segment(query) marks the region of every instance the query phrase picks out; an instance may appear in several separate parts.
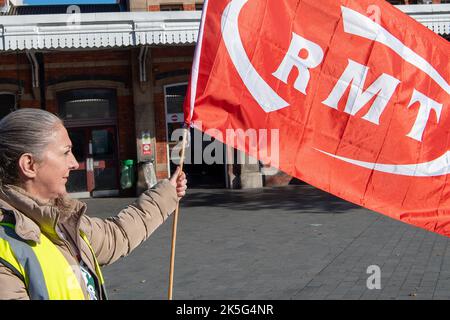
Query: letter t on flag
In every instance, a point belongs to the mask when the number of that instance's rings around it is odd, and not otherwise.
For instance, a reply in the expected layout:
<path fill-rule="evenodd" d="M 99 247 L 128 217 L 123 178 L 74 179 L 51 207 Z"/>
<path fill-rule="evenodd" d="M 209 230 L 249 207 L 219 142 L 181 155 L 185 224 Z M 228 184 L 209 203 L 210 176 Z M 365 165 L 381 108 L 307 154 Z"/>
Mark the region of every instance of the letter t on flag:
<path fill-rule="evenodd" d="M 212 133 L 213 137 L 293 176 L 344 199 L 399 220 L 450 237 L 450 186 L 447 180 L 450 170 L 450 91 L 449 42 L 383 0 L 217 0 L 205 2 L 203 14 L 188 93 L 185 103 L 185 118 L 188 125 Z M 228 129 L 260 132 L 265 129 L 267 144 L 255 143 L 234 139 L 225 139 Z M 280 150 L 275 162 L 271 156 L 273 150 Z M 276 130 L 279 138 L 275 140 L 270 137 L 272 130 Z"/>

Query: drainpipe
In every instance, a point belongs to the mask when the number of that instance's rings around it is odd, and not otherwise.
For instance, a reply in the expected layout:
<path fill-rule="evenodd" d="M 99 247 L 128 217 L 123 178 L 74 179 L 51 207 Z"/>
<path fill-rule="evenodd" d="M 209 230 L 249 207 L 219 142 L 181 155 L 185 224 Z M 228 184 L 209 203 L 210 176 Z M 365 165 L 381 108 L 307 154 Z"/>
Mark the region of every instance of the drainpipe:
<path fill-rule="evenodd" d="M 139 63 L 139 68 L 140 82 L 146 82 L 147 80 L 146 67 L 146 63 L 148 51 L 149 50 L 148 46 L 143 46 L 140 48 L 139 59 L 138 57 Z"/>
<path fill-rule="evenodd" d="M 41 103 L 41 109 L 45 110 L 46 106 L 45 87 L 40 84 L 45 83 L 44 67 L 43 62 L 43 58 L 42 53 L 37 53 L 32 50 L 27 50 L 26 54 L 31 65 L 32 77 L 32 87 L 35 98 L 39 98 Z"/>
<path fill-rule="evenodd" d="M 39 88 L 39 65 L 34 51 L 28 51 L 30 50 L 26 51 L 26 54 L 31 65 L 32 71 L 32 87 L 35 88 Z"/>

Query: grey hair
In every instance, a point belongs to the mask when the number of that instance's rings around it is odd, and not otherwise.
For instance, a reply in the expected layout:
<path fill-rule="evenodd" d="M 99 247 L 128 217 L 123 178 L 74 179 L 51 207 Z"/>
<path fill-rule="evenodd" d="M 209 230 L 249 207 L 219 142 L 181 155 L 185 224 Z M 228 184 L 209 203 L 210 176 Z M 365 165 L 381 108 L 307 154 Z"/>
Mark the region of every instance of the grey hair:
<path fill-rule="evenodd" d="M 63 125 L 62 120 L 52 113 L 39 109 L 24 108 L 13 112 L 3 118 L 0 122 L 0 186 L 7 184 L 17 184 L 19 180 L 18 161 L 23 154 L 28 153 L 32 154 L 38 161 L 42 159 L 43 152 L 47 146 L 52 140 L 55 129 L 59 124 Z"/>

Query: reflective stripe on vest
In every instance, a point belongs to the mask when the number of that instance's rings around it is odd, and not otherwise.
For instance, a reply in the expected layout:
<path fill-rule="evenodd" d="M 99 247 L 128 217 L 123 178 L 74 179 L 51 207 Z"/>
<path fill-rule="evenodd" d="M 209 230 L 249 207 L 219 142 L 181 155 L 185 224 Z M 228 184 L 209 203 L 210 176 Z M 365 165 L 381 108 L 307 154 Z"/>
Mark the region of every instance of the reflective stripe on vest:
<path fill-rule="evenodd" d="M 89 241 L 88 240 L 87 236 L 81 229 L 80 231 L 80 235 L 83 240 L 84 240 L 91 252 L 92 256 L 93 256 L 96 270 L 95 270 L 98 277 L 100 281 L 101 286 L 103 287 L 104 285 L 104 280 L 99 263 L 98 262 L 94 251 Z M 104 289 L 104 293 L 106 293 L 106 292 Z"/>
<path fill-rule="evenodd" d="M 41 232 L 40 243 L 36 243 L 32 241 L 25 241 L 16 235 L 13 224 L 0 223 L 0 262 L 11 269 L 14 273 L 18 274 L 25 284 L 31 300 L 82 300 L 86 299 L 81 288 L 80 281 L 83 281 L 81 273 L 76 276 L 74 270 L 79 270 L 78 266 L 71 266 L 57 247 Z M 80 229 L 80 234 L 82 238 L 87 244 L 90 249 L 95 261 L 96 273 L 101 283 L 99 288 L 104 294 L 103 278 L 101 271 L 92 248 L 85 234 Z"/>

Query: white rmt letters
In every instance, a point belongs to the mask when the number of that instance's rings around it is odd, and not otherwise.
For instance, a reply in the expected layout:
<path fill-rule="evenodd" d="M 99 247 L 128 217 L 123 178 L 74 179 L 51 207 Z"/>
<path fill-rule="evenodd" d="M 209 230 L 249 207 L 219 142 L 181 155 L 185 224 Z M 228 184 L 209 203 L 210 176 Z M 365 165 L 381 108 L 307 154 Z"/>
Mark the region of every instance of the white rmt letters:
<path fill-rule="evenodd" d="M 277 70 L 273 75 L 283 82 L 287 84 L 288 77 L 294 67 L 298 68 L 299 74 L 293 86 L 299 91 L 306 95 L 306 91 L 310 78 L 309 68 L 316 68 L 322 62 L 324 55 L 322 48 L 318 45 L 294 33 L 293 34 L 291 44 L 285 57 Z M 299 55 L 302 50 L 306 53 L 306 58 L 301 58 Z"/>
<path fill-rule="evenodd" d="M 361 64 L 349 59 L 348 64 L 329 95 L 322 103 L 327 106 L 337 110 L 339 103 L 349 89 L 350 90 L 345 107 L 344 112 L 354 116 L 375 97 L 375 98 L 368 111 L 362 118 L 374 124 L 379 125 L 381 116 L 395 92 L 401 81 L 393 76 L 383 73 L 370 86 L 366 83 L 369 67 Z M 307 94 L 307 88 L 311 77 L 310 70 L 319 66 L 322 62 L 324 57 L 324 53 L 321 47 L 317 44 L 294 33 L 288 50 L 277 71 L 272 74 L 280 80 L 286 83 L 291 72 L 294 67 L 298 68 L 299 74 L 294 84 L 295 89 L 305 95 Z M 409 107 L 417 102 L 421 103 L 415 123 L 407 136 L 420 142 L 430 117 L 431 110 L 435 110 L 437 122 L 439 122 L 442 105 L 414 89 Z"/>
<path fill-rule="evenodd" d="M 385 73 L 379 75 L 373 83 L 366 83 L 370 68 L 348 58 L 348 64 L 332 90 L 327 96 L 321 97 L 323 104 L 337 111 L 339 104 L 349 90 L 349 94 L 343 112 L 354 116 L 367 106 L 368 110 L 361 118 L 378 126 L 382 120 L 381 116 L 392 99 L 401 81 L 393 76 Z M 226 48 L 239 75 L 250 93 L 262 109 L 267 113 L 274 112 L 289 107 L 289 102 L 285 101 L 263 78 L 258 72 L 246 52 L 239 32 L 239 14 L 248 0 L 234 0 L 229 2 L 222 15 L 222 34 Z M 343 27 L 345 33 L 365 39 L 370 42 L 380 44 L 391 50 L 393 55 L 398 55 L 406 62 L 412 65 L 425 74 L 446 93 L 450 95 L 450 85 L 444 77 L 427 61 L 402 42 L 379 24 L 379 16 L 368 17 L 345 6 L 341 6 Z M 291 41 L 286 53 L 276 71 L 272 73 L 274 77 L 287 84 L 289 76 L 294 68 L 299 71 L 294 83 L 294 88 L 304 95 L 308 95 L 308 87 L 311 77 L 311 70 L 320 66 L 324 58 L 324 50 L 316 43 L 293 32 Z M 417 141 L 421 142 L 427 125 L 430 120 L 432 109 L 435 114 L 437 123 L 439 123 L 442 104 L 428 97 L 414 89 L 408 108 L 418 112 L 414 125 L 406 136 Z M 369 6 L 369 13 L 374 12 Z"/>
<path fill-rule="evenodd" d="M 346 92 L 348 87 L 351 86 L 349 95 L 344 112 L 354 115 L 358 112 L 375 96 L 377 97 L 368 112 L 362 118 L 378 125 L 380 117 L 400 82 L 398 79 L 384 73 L 372 84 L 363 92 L 366 82 L 366 77 L 370 68 L 349 59 L 348 65 L 338 82 L 327 99 L 323 103 L 331 108 L 338 109 L 338 104 Z"/>
<path fill-rule="evenodd" d="M 424 130 L 429 118 L 431 110 L 434 110 L 436 114 L 437 122 L 439 122 L 440 116 L 442 109 L 442 105 L 428 97 L 416 90 L 414 90 L 411 101 L 408 107 L 409 109 L 414 103 L 419 102 L 420 104 L 418 115 L 415 122 L 414 126 L 410 132 L 407 136 L 412 138 L 418 141 L 421 141 Z"/>

